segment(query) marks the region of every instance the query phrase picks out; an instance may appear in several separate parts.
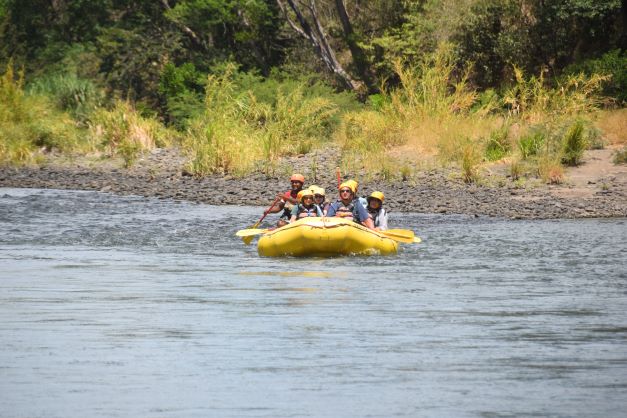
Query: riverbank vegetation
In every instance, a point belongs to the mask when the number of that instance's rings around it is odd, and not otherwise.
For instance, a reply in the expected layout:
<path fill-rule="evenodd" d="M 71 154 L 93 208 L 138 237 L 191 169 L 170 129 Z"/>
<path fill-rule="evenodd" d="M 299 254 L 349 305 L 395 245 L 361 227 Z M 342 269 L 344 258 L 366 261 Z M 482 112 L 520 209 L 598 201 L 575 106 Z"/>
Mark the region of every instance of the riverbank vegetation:
<path fill-rule="evenodd" d="M 242 175 L 255 171 L 274 174 L 284 156 L 315 153 L 319 148 L 340 147 L 344 171 L 389 179 L 410 178 L 415 171 L 443 166 L 452 167 L 465 182 L 481 181 L 484 171 L 494 164 L 505 165 L 511 179 L 537 178 L 550 184 L 564 181 L 564 166 L 580 164 L 584 149 L 627 144 L 625 122 L 627 71 L 625 8 L 619 0 L 572 0 L 550 5 L 534 0 L 435 0 L 358 2 L 233 0 L 87 1 L 1 0 L 0 15 L 0 164 L 40 164 L 52 153 L 121 157 L 127 168 L 153 147 L 178 146 L 187 157 L 185 170 L 197 176 L 219 173 Z M 625 149 L 617 151 L 616 163 L 624 162 Z"/>

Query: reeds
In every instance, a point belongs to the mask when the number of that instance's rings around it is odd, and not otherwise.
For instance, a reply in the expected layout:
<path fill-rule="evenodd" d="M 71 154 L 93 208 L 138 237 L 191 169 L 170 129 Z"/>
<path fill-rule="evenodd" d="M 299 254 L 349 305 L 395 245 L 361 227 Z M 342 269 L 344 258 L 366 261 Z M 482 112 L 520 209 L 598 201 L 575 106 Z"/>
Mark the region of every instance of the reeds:
<path fill-rule="evenodd" d="M 267 173 L 273 172 L 277 166 L 279 158 L 283 156 L 310 152 L 319 143 L 327 140 L 331 121 L 338 108 L 328 99 L 321 97 L 307 97 L 304 93 L 304 86 L 300 85 L 287 91 L 278 86 L 274 103 L 260 102 L 251 91 L 239 94 L 233 76 L 236 69 L 232 64 L 219 76 L 209 76 L 207 80 L 204 115 L 192 121 L 191 126 L 186 135 L 184 146 L 190 157 L 189 170 L 196 175 L 219 173 L 245 174 L 259 166 Z"/>
<path fill-rule="evenodd" d="M 173 131 L 166 129 L 158 120 L 142 117 L 130 102 L 118 99 L 110 109 L 99 108 L 90 115 L 88 123 L 89 129 L 89 137 L 93 146 L 99 149 L 103 149 L 110 155 L 117 155 L 123 157 L 125 167 L 131 167 L 142 152 L 151 150 L 156 147 L 164 147 L 172 144 L 176 137 Z"/>
<path fill-rule="evenodd" d="M 70 115 L 57 109 L 46 96 L 25 92 L 23 75 L 21 71 L 15 72 L 11 62 L 0 77 L 0 162 L 13 165 L 21 165 L 34 163 L 42 160 L 46 152 L 55 151 L 67 153 L 74 152 L 86 144 L 81 140 L 80 131 L 75 122 Z"/>

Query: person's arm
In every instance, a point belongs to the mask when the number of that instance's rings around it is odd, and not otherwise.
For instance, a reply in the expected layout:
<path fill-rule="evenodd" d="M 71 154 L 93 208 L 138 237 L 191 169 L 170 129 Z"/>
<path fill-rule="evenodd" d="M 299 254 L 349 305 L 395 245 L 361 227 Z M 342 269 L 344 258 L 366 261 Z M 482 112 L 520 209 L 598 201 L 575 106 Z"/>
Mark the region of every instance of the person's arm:
<path fill-rule="evenodd" d="M 367 211 L 358 199 L 356 199 L 354 204 L 357 212 L 358 218 L 361 224 L 362 224 L 370 229 L 375 230 L 374 223 Z"/>
<path fill-rule="evenodd" d="M 277 194 L 276 198 L 277 197 L 280 199 L 268 213 L 277 213 L 281 212 L 284 208 L 285 204 L 285 200 L 286 198 L 284 194 Z"/>
<path fill-rule="evenodd" d="M 328 217 L 332 217 L 335 216 L 336 212 L 336 209 L 334 204 L 330 204 L 328 208 L 326 216 Z"/>
<path fill-rule="evenodd" d="M 288 202 L 292 204 L 293 205 L 297 205 L 298 203 L 298 199 L 296 198 L 291 197 L 288 192 L 283 198 L 284 202 Z"/>
<path fill-rule="evenodd" d="M 298 217 L 298 209 L 299 209 L 298 205 L 294 205 L 291 210 L 291 212 L 290 223 L 295 221 Z"/>
<path fill-rule="evenodd" d="M 368 228 L 372 230 L 376 230 L 374 226 L 374 223 L 372 219 L 368 217 L 363 221 L 361 223 Z"/>

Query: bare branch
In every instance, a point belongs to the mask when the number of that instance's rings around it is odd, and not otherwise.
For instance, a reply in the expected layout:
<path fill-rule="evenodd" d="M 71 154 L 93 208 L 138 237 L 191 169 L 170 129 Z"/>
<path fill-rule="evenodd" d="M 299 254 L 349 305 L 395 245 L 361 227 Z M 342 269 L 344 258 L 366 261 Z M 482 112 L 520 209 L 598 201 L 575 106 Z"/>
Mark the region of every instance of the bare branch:
<path fill-rule="evenodd" d="M 207 50 L 208 49 L 206 44 L 192 29 L 185 25 L 179 22 L 174 22 L 191 38 L 192 42 L 203 49 Z M 170 11 L 172 9 L 167 0 L 160 0 L 166 10 Z"/>

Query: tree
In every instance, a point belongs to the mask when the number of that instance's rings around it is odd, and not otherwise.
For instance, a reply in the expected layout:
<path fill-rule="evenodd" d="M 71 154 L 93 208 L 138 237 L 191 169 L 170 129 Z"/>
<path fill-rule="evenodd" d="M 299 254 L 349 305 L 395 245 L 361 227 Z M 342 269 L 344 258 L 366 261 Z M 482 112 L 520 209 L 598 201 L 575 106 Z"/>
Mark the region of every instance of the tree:
<path fill-rule="evenodd" d="M 365 93 L 366 87 L 364 81 L 369 80 L 366 76 L 366 67 L 365 56 L 358 45 L 346 9 L 342 0 L 336 0 L 335 5 L 341 20 L 345 37 L 353 55 L 353 59 L 357 58 L 359 70 L 365 80 L 357 80 L 347 72 L 336 56 L 335 52 L 330 43 L 329 38 L 321 22 L 316 0 L 277 0 L 277 3 L 290 27 L 311 44 L 317 56 L 322 59 L 327 68 L 341 80 L 346 87 L 361 94 Z"/>
<path fill-rule="evenodd" d="M 194 47 L 204 52 L 207 56 L 208 61 L 218 58 L 227 59 L 232 55 L 235 60 L 246 68 L 260 68 L 263 74 L 268 74 L 271 66 L 277 62 L 277 55 L 275 38 L 278 31 L 277 10 L 271 4 L 261 0 L 183 0 L 177 1 L 161 0 L 165 12 L 165 16 L 177 25 L 190 39 Z"/>

